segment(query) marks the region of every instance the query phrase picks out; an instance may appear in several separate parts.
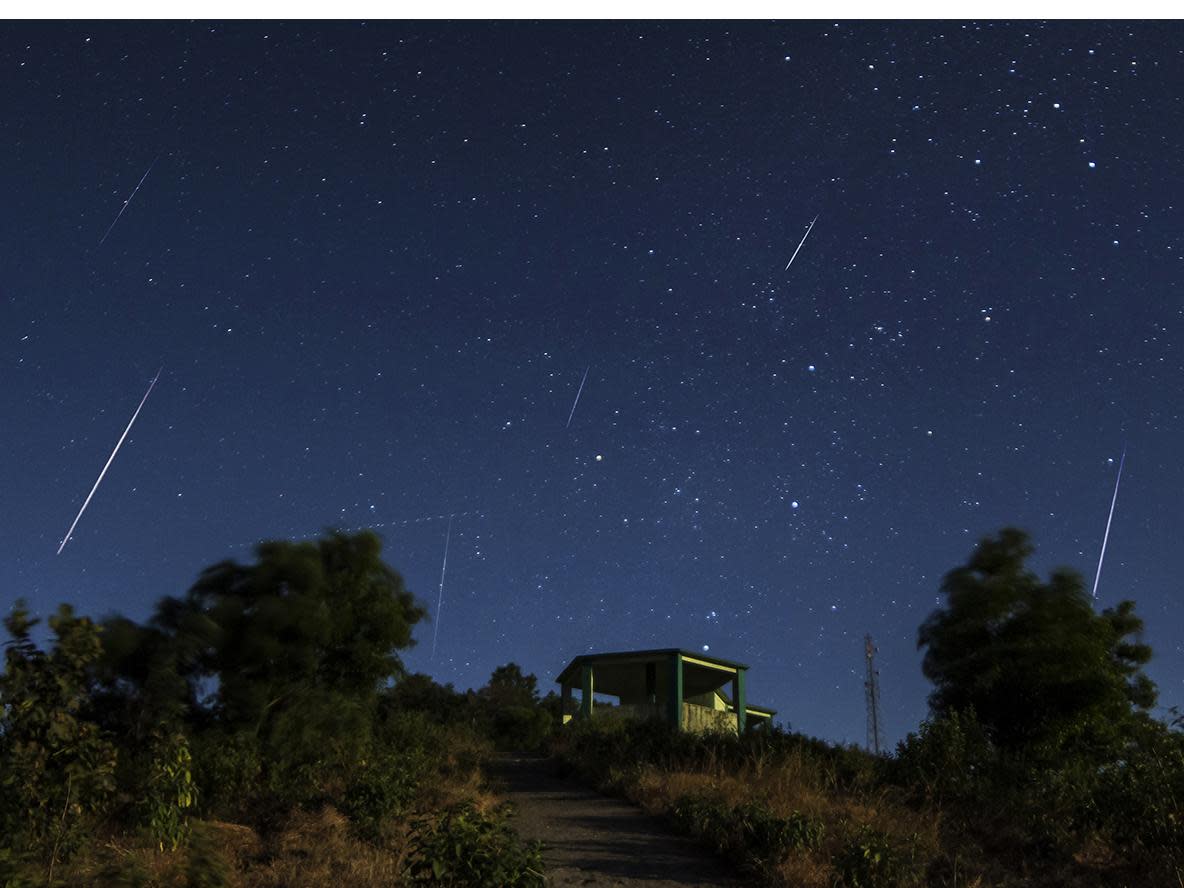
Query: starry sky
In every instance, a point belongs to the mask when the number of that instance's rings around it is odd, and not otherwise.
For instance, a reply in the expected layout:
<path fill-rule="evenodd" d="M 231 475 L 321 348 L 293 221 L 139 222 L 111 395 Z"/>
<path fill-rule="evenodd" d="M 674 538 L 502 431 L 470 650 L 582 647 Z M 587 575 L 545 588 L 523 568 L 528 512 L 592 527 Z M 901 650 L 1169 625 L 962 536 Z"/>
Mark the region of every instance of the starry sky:
<path fill-rule="evenodd" d="M 1011 523 L 1033 533 L 1038 571 L 1069 564 L 1093 580 L 1122 451 L 1127 454 L 1098 595 L 1100 607 L 1130 596 L 1147 622 L 1162 705 L 1184 705 L 1181 593 L 1184 468 L 1184 178 L 1184 34 L 1179 23 L 789 22 L 7 23 L 0 37 L 0 196 L 0 478 L 3 599 L 146 618 L 159 596 L 184 593 L 203 567 L 230 556 L 245 561 L 259 538 L 311 538 L 325 528 L 378 527 L 387 557 L 433 614 L 406 664 L 462 688 L 479 685 L 508 659 L 539 675 L 543 689 L 575 654 L 677 646 L 750 663 L 749 696 L 796 729 L 833 740 L 864 742 L 863 634 L 875 636 L 888 740 L 897 741 L 927 713 L 915 630 L 937 604 L 941 579 L 983 536 Z M 56 549 L 158 368 L 161 377 L 64 551 Z"/>

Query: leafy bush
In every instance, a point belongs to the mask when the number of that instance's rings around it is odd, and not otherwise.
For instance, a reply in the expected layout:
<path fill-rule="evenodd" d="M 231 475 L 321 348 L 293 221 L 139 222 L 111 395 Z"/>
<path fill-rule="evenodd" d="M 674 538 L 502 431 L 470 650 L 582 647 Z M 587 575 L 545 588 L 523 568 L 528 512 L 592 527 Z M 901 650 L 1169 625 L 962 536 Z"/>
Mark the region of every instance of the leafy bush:
<path fill-rule="evenodd" d="M 1107 831 L 1116 843 L 1147 859 L 1157 859 L 1171 867 L 1179 874 L 1184 874 L 1184 734 L 1152 723 L 1141 729 L 1138 743 L 1132 745 L 1124 759 L 1101 769 L 1094 798 L 1098 826 Z"/>
<path fill-rule="evenodd" d="M 0 832 L 15 848 L 29 850 L 48 859 L 50 876 L 55 862 L 71 853 L 88 833 L 90 825 L 107 807 L 113 795 L 116 750 L 96 725 L 82 716 L 89 690 L 88 671 L 102 654 L 98 629 L 90 619 L 75 617 L 71 608 L 63 604 L 49 622 L 56 640 L 50 653 L 39 650 L 30 637 L 36 622 L 20 601 L 4 621 L 12 640 L 7 644 L 5 672 L 0 676 Z"/>
<path fill-rule="evenodd" d="M 732 810 L 721 801 L 697 795 L 679 797 L 670 808 L 670 816 L 679 829 L 699 839 L 719 853 L 727 852 L 735 846 L 732 834 L 733 818 Z"/>
<path fill-rule="evenodd" d="M 482 814 L 471 805 L 465 804 L 449 810 L 437 819 L 424 818 L 414 822 L 407 874 L 412 884 L 431 884 L 461 888 L 485 888 L 492 885 L 501 888 L 540 888 L 544 885 L 541 843 L 522 843 L 508 823 L 509 809 L 504 806 L 489 814 Z"/>
<path fill-rule="evenodd" d="M 864 825 L 858 829 L 835 855 L 832 861 L 838 883 L 845 888 L 896 888 L 919 883 L 920 869 L 911 850 L 899 848 L 887 834 Z"/>
<path fill-rule="evenodd" d="M 187 739 L 183 734 L 177 732 L 156 737 L 152 745 L 152 755 L 143 796 L 140 802 L 140 807 L 150 835 L 160 850 L 174 850 L 187 841 L 190 833 L 188 817 L 197 800 L 197 791 L 192 775 L 192 760 Z"/>
<path fill-rule="evenodd" d="M 776 815 L 763 803 L 751 802 L 734 809 L 733 815 L 738 825 L 746 853 L 765 863 L 774 863 L 784 858 L 789 852 L 811 850 L 820 847 L 825 831 L 823 822 L 794 810 L 787 818 Z"/>
<path fill-rule="evenodd" d="M 259 745 L 254 735 L 244 732 L 229 733 L 213 728 L 196 735 L 192 742 L 194 772 L 204 815 L 237 821 L 244 820 L 259 789 L 258 780 L 263 768 Z"/>
<path fill-rule="evenodd" d="M 791 852 L 817 849 L 821 845 L 825 830 L 823 822 L 796 811 L 785 817 L 778 816 L 762 802 L 749 802 L 733 808 L 720 800 L 701 795 L 686 795 L 675 800 L 669 811 L 671 818 L 678 829 L 695 837 L 718 853 L 727 854 L 749 868 L 758 871 L 770 871 Z"/>
<path fill-rule="evenodd" d="M 385 826 L 394 818 L 402 816 L 408 811 L 419 792 L 421 784 L 434 769 L 436 764 L 422 748 L 387 752 L 368 764 L 362 773 L 346 787 L 339 809 L 349 819 L 354 830 L 360 837 L 376 842 L 382 837 Z"/>
<path fill-rule="evenodd" d="M 917 733 L 911 733 L 898 744 L 895 758 L 888 762 L 885 769 L 892 780 L 929 800 L 941 800 L 974 797 L 982 790 L 996 764 L 995 752 L 971 709 L 966 712 L 955 711 L 945 716 L 923 722 Z"/>

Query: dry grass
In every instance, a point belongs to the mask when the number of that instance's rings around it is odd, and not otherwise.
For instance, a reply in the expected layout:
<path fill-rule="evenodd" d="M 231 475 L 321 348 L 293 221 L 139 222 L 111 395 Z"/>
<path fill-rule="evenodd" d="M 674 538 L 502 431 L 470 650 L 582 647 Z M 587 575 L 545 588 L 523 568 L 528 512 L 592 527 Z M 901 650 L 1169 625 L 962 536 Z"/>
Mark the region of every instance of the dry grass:
<path fill-rule="evenodd" d="M 162 853 L 146 839 L 134 834 L 112 833 L 58 870 L 66 884 L 102 888 L 118 888 L 130 884 L 143 884 L 147 888 L 184 888 L 189 883 L 187 872 L 195 858 L 227 873 L 227 888 L 393 888 L 403 883 L 401 875 L 409 848 L 409 820 L 392 821 L 381 843 L 375 844 L 354 837 L 346 817 L 330 805 L 315 811 L 294 810 L 277 829 L 261 834 L 247 825 L 221 821 L 194 822 L 194 841 L 189 849 Z M 416 809 L 436 812 L 465 801 L 481 812 L 489 813 L 500 800 L 484 786 L 478 763 L 489 757 L 489 744 L 459 731 L 446 739 L 441 778 L 424 783 Z"/>
<path fill-rule="evenodd" d="M 329 805 L 316 812 L 297 812 L 284 829 L 265 843 L 258 855 L 248 854 L 235 859 L 235 868 L 241 888 L 320 888 L 332 885 L 355 886 L 359 888 L 387 888 L 398 883 L 406 846 L 406 832 L 398 833 L 380 847 L 361 841 L 351 836 L 347 819 Z"/>
<path fill-rule="evenodd" d="M 897 801 L 885 790 L 847 795 L 825 790 L 817 772 L 811 772 L 800 759 L 796 763 L 791 759 L 786 768 L 763 766 L 729 774 L 718 768 L 713 771 L 667 771 L 651 766 L 644 767 L 625 793 L 650 815 L 667 815 L 678 799 L 688 796 L 704 797 L 732 808 L 757 799 L 777 815 L 786 816 L 796 811 L 821 821 L 826 826 L 825 838 L 821 848 L 791 854 L 766 875 L 775 884 L 805 888 L 830 888 L 836 878 L 831 859 L 851 834 L 861 826 L 868 826 L 890 837 L 902 846 L 914 846 L 922 857 L 932 857 L 940 852 L 940 816 L 933 810 L 917 811 Z M 957 884 L 970 886 L 982 880 L 967 876 Z"/>

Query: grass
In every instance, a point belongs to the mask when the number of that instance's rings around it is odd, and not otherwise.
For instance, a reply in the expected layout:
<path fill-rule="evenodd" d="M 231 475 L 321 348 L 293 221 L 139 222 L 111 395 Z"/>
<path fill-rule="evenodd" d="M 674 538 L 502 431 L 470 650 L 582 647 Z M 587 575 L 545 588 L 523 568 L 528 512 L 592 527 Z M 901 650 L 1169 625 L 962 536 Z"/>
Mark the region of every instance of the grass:
<path fill-rule="evenodd" d="M 1171 867 L 1132 853 L 1104 833 L 1076 834 L 1060 847 L 1042 846 L 1010 803 L 1025 792 L 1018 786 L 997 797 L 987 794 L 956 804 L 918 794 L 913 787 L 889 780 L 889 762 L 852 748 L 832 747 L 806 737 L 784 734 L 761 741 L 722 736 L 664 735 L 656 728 L 608 723 L 568 729 L 556 742 L 555 753 L 561 768 L 602 790 L 621 795 L 738 863 L 756 883 L 801 888 L 909 888 L 914 885 L 941 888 L 1156 888 L 1183 884 Z"/>

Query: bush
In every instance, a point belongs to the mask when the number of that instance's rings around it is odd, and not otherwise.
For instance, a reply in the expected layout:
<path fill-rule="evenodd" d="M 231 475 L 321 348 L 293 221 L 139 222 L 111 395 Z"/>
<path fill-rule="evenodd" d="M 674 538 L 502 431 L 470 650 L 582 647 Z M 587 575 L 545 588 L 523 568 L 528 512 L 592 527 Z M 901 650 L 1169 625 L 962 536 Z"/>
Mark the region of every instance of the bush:
<path fill-rule="evenodd" d="M 152 746 L 152 753 L 143 795 L 139 801 L 142 816 L 151 837 L 160 850 L 175 850 L 187 841 L 190 833 L 188 817 L 197 800 L 197 790 L 192 777 L 192 762 L 188 742 L 183 733 L 175 733 L 155 737 Z"/>
<path fill-rule="evenodd" d="M 76 617 L 66 604 L 48 621 L 56 639 L 51 652 L 40 651 L 30 637 L 36 622 L 19 601 L 4 621 L 12 640 L 7 645 L 5 671 L 0 676 L 0 833 L 15 850 L 26 850 L 48 860 L 50 876 L 55 863 L 78 848 L 111 801 L 115 786 L 116 750 L 97 725 L 82 716 L 89 692 L 88 673 L 102 653 L 98 629 L 90 619 Z"/>
<path fill-rule="evenodd" d="M 486 888 L 491 885 L 503 888 L 540 888 L 544 885 L 541 843 L 522 843 L 508 823 L 509 810 L 506 806 L 484 815 L 468 803 L 449 810 L 437 819 L 423 818 L 413 824 L 407 876 L 413 884 L 434 884 L 456 888 Z"/>
<path fill-rule="evenodd" d="M 845 888 L 898 888 L 919 883 L 921 869 L 912 850 L 899 848 L 887 834 L 865 825 L 855 832 L 834 856 L 832 861 L 838 883 Z"/>
<path fill-rule="evenodd" d="M 345 789 L 339 809 L 349 820 L 356 834 L 369 841 L 379 841 L 392 818 L 400 817 L 407 813 L 420 790 L 421 784 L 435 768 L 436 764 L 421 747 L 407 750 L 389 752 L 368 763 L 363 772 Z"/>
<path fill-rule="evenodd" d="M 676 827 L 700 840 L 709 846 L 717 853 L 726 853 L 734 848 L 732 810 L 721 801 L 697 795 L 676 798 L 670 810 L 670 815 Z"/>
<path fill-rule="evenodd" d="M 1095 825 L 1108 833 L 1119 846 L 1129 848 L 1144 859 L 1157 860 L 1184 874 L 1184 734 L 1152 723 L 1146 725 L 1122 761 L 1108 765 L 1101 770 L 1094 799 L 1097 818 Z"/>
<path fill-rule="evenodd" d="M 770 871 L 791 852 L 814 850 L 821 846 L 825 828 L 821 821 L 796 811 L 785 817 L 777 816 L 762 802 L 750 802 L 734 807 L 702 795 L 688 795 L 676 799 L 670 809 L 670 816 L 677 828 L 695 837 L 719 854 L 727 854 L 748 868 L 760 872 Z"/>
<path fill-rule="evenodd" d="M 917 733 L 911 733 L 898 744 L 896 755 L 885 767 L 890 780 L 919 794 L 923 799 L 938 801 L 979 796 L 996 766 L 996 754 L 972 710 L 967 712 L 953 712 L 945 717 L 923 721 Z"/>
<path fill-rule="evenodd" d="M 826 828 L 821 821 L 796 811 L 791 812 L 786 818 L 776 815 L 763 803 L 751 802 L 734 809 L 733 815 L 740 829 L 743 846 L 747 854 L 766 864 L 776 863 L 792 851 L 804 851 L 820 848 Z"/>
<path fill-rule="evenodd" d="M 259 777 L 263 770 L 258 740 L 250 733 L 227 733 L 220 730 L 208 730 L 197 735 L 192 741 L 193 765 L 203 813 L 207 816 L 236 821 L 241 821 L 247 818 L 259 790 Z"/>

